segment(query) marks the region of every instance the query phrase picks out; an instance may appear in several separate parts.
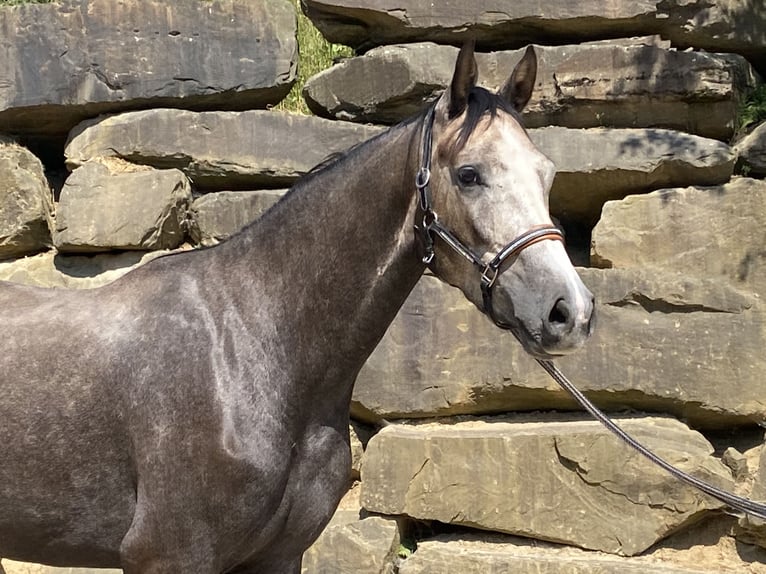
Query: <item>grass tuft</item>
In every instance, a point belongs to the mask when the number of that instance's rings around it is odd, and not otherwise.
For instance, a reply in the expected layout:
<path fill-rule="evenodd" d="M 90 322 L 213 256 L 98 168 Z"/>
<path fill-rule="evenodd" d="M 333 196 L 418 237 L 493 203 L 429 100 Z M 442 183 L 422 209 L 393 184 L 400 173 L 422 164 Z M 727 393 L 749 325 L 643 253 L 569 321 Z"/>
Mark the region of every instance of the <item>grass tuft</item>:
<path fill-rule="evenodd" d="M 766 120 L 766 84 L 762 84 L 749 94 L 740 107 L 737 120 L 737 134 L 745 134 L 758 125 Z"/>
<path fill-rule="evenodd" d="M 330 67 L 336 59 L 353 56 L 353 50 L 346 46 L 329 43 L 307 17 L 302 12 L 300 0 L 293 0 L 298 14 L 298 30 L 297 30 L 299 50 L 298 77 L 296 82 L 292 89 L 285 99 L 273 108 L 277 110 L 303 114 L 311 114 L 302 96 L 302 91 L 307 79 L 321 71 Z"/>

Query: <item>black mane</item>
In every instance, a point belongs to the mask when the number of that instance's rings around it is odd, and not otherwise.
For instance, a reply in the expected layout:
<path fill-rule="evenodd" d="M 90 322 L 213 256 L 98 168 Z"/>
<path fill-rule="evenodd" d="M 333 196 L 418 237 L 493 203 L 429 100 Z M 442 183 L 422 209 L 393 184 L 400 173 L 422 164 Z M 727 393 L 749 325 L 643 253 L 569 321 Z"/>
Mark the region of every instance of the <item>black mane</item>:
<path fill-rule="evenodd" d="M 485 114 L 489 113 L 493 121 L 499 111 L 511 114 L 523 128 L 522 118 L 509 101 L 498 94 L 481 87 L 475 87 L 470 91 L 464 119 L 457 136 L 448 149 L 449 156 L 453 157 L 463 149 L 471 135 L 476 129 L 480 121 Z"/>

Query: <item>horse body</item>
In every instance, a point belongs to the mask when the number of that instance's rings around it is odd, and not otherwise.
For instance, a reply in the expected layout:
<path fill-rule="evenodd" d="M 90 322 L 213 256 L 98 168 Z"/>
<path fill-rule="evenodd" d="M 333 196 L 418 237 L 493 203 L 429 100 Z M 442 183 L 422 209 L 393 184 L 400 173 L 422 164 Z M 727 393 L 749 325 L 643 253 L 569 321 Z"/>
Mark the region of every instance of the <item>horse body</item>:
<path fill-rule="evenodd" d="M 395 127 L 354 150 L 338 163 L 312 174 L 258 221 L 219 247 L 157 259 L 102 288 L 86 291 L 48 290 L 0 283 L 0 322 L 6 351 L 0 356 L 0 556 L 60 565 L 122 567 L 127 574 L 194 572 L 298 573 L 303 552 L 320 533 L 347 487 L 349 465 L 348 420 L 353 381 L 425 268 L 422 243 L 413 229 L 421 208 L 412 186 L 418 165 L 423 117 Z M 560 243 L 547 241 L 530 246 L 498 279 L 495 313 L 519 326 L 519 336 L 530 352 L 548 356 L 581 345 L 590 329 L 589 294 L 577 280 Z M 441 191 L 439 203 L 461 235 L 491 252 L 511 237 L 490 238 L 496 226 L 508 226 L 511 235 L 529 218 L 545 224 L 550 165 L 520 131 L 504 138 L 523 141 L 514 149 L 530 161 L 500 160 L 500 168 L 475 164 L 485 180 L 495 179 L 481 198 L 470 190 L 451 198 Z M 431 268 L 481 306 L 474 270 L 442 247 Z M 460 114 L 450 117 L 457 100 L 473 87 L 459 61 L 453 87 L 436 108 L 435 141 L 446 141 Z M 433 192 L 454 188 L 455 165 L 474 152 L 459 144 L 451 153 L 436 147 Z M 514 203 L 518 216 L 484 213 L 512 185 L 531 186 L 533 209 L 523 199 Z M 510 116 L 498 122 L 480 109 L 488 139 L 507 132 Z M 518 173 L 505 179 L 496 179 L 491 170 L 507 170 L 502 161 L 512 161 Z M 488 142 L 476 147 L 488 163 L 495 151 Z M 518 284 L 534 294 L 513 303 Z M 466 217 L 486 219 L 483 225 L 472 227 Z"/>
<path fill-rule="evenodd" d="M 11 345 L 0 358 L 0 372 L 15 374 L 3 379 L 4 400 L 0 404 L 0 555 L 61 564 L 80 564 L 86 555 L 91 566 L 120 566 L 120 550 L 129 557 L 153 552 L 139 548 L 148 541 L 188 555 L 172 557 L 196 571 L 204 571 L 205 556 L 217 558 L 212 571 L 222 571 L 249 560 L 254 552 L 265 565 L 263 547 L 294 558 L 318 534 L 345 489 L 348 475 L 348 407 L 354 378 L 423 270 L 412 243 L 395 237 L 405 222 L 378 218 L 393 209 L 375 202 L 393 200 L 405 205 L 400 218 L 406 218 L 411 194 L 372 194 L 365 174 L 384 158 L 406 163 L 407 146 L 393 146 L 409 129 L 390 134 L 381 146 L 402 148 L 382 156 L 359 149 L 357 182 L 326 171 L 316 175 L 314 185 L 291 196 L 312 206 L 298 215 L 289 196 L 258 225 L 214 250 L 162 258 L 105 287 L 89 291 L 50 290 L 6 284 L 0 290 L 0 316 Z M 332 206 L 341 204 L 357 215 L 342 226 L 327 224 Z M 221 547 L 212 549 L 196 524 L 215 531 Z M 137 573 L 152 570 L 146 563 L 134 558 Z M 402 188 L 401 182 L 380 178 L 379 185 Z M 354 262 L 367 261 L 363 273 Z M 305 276 L 321 270 L 321 279 Z M 305 242 L 319 249 L 301 249 Z"/>

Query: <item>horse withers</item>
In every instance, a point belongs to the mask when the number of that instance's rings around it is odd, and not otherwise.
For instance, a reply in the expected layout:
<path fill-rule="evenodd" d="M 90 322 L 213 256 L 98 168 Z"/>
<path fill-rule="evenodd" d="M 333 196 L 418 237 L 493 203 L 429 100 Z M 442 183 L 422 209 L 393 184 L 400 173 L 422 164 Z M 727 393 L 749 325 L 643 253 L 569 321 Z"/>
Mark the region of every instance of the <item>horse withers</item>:
<path fill-rule="evenodd" d="M 301 555 L 324 528 L 347 486 L 349 462 L 349 403 L 355 377 L 427 266 L 440 278 L 456 286 L 501 327 L 511 329 L 532 356 L 551 358 L 577 349 L 590 334 L 593 299 L 573 269 L 546 208 L 555 167 L 530 141 L 517 116 L 530 97 L 536 74 L 535 52 L 530 48 L 498 94 L 477 87 L 472 44 L 461 49 L 450 87 L 428 111 L 389 130 L 309 174 L 260 219 L 219 247 L 159 258 L 104 287 L 76 292 L 0 283 L 0 321 L 4 347 L 0 359 L 0 557 L 66 566 L 121 567 L 128 574 L 229 573 L 294 574 L 300 571 Z"/>

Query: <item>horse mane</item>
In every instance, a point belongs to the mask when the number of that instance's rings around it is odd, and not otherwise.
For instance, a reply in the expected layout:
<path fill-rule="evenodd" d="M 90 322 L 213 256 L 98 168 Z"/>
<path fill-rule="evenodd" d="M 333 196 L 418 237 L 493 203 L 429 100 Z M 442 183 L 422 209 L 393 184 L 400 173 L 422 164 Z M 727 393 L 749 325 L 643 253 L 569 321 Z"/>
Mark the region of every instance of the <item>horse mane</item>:
<path fill-rule="evenodd" d="M 472 133 L 476 130 L 483 116 L 488 113 L 493 120 L 500 111 L 510 114 L 523 127 L 522 117 L 506 99 L 498 94 L 481 87 L 476 86 L 470 91 L 466 110 L 462 124 L 457 133 L 457 137 L 452 141 L 447 149 L 448 157 L 453 157 L 463 149 Z M 275 207 L 295 191 L 309 184 L 315 177 L 339 164 L 355 154 L 359 148 L 388 134 L 395 128 L 408 126 L 422 121 L 428 111 L 427 107 L 420 112 L 365 141 L 359 142 L 344 151 L 329 154 L 293 184 L 290 189 L 271 209 Z"/>
<path fill-rule="evenodd" d="M 451 157 L 460 152 L 466 144 L 469 137 L 476 129 L 482 117 L 488 112 L 493 120 L 500 111 L 510 114 L 524 128 L 522 117 L 509 101 L 498 94 L 481 87 L 476 86 L 470 91 L 464 120 L 456 138 L 452 143 L 448 151 Z M 386 134 L 390 130 L 387 130 L 370 139 L 356 144 L 344 151 L 330 154 L 305 174 L 296 184 L 301 184 L 312 176 L 331 167 L 355 152 L 357 148 Z M 425 116 L 427 108 L 420 112 L 393 127 L 409 125 L 419 121 Z"/>
<path fill-rule="evenodd" d="M 311 169 L 302 177 L 296 183 L 296 185 L 301 184 L 308 180 L 313 176 L 331 167 L 352 155 L 362 146 L 383 137 L 395 128 L 408 126 L 421 120 L 425 115 L 427 108 L 418 113 L 394 125 L 369 139 L 357 143 L 344 151 L 331 153 Z"/>
<path fill-rule="evenodd" d="M 471 134 L 475 131 L 484 115 L 488 113 L 493 121 L 500 111 L 510 114 L 523 128 L 524 126 L 521 116 L 511 103 L 498 94 L 477 86 L 471 89 L 468 100 L 463 122 L 455 138 L 445 150 L 450 158 L 454 158 L 465 146 Z"/>

